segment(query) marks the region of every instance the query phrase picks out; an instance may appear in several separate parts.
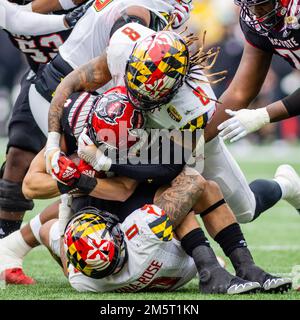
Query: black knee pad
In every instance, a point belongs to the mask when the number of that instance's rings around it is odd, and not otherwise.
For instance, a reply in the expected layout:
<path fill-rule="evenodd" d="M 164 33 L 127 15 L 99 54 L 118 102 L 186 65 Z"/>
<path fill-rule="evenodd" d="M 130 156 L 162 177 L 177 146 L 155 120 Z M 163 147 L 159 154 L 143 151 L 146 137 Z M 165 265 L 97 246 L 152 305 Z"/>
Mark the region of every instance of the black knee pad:
<path fill-rule="evenodd" d="M 33 200 L 29 200 L 25 198 L 22 192 L 22 184 L 8 181 L 9 180 L 0 179 L 0 208 L 4 211 L 22 212 L 28 210 L 32 210 L 34 206 Z"/>

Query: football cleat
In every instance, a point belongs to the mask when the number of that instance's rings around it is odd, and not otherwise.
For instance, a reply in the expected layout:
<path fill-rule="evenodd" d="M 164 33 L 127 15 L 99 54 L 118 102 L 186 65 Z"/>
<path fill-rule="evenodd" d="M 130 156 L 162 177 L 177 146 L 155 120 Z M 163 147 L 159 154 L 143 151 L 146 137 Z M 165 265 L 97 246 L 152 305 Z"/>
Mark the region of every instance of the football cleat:
<path fill-rule="evenodd" d="M 261 286 L 258 282 L 248 281 L 232 275 L 223 268 L 219 266 L 208 269 L 203 269 L 199 274 L 200 281 L 199 282 L 199 289 L 201 293 L 210 294 L 228 294 L 232 295 L 234 294 L 255 293 L 261 291 Z"/>
<path fill-rule="evenodd" d="M 247 281 L 237 277 L 234 277 L 231 282 L 230 285 L 230 286 L 227 290 L 227 294 L 249 294 L 261 292 L 261 287 L 259 283 L 257 282 Z"/>
<path fill-rule="evenodd" d="M 263 283 L 262 288 L 264 293 L 283 293 L 289 291 L 292 287 L 292 280 L 288 278 L 283 278 L 271 276 Z"/>
<path fill-rule="evenodd" d="M 286 165 L 280 165 L 277 169 L 274 178 L 274 180 L 284 187 L 285 193 L 284 197 L 282 199 L 286 200 L 289 203 L 300 213 L 300 178 L 296 171 L 290 165 L 284 164 Z"/>
<path fill-rule="evenodd" d="M 32 278 L 28 276 L 23 272 L 22 268 L 13 268 L 11 269 L 7 269 L 3 271 L 0 275 L 0 279 L 5 281 L 6 284 L 27 285 L 32 285 L 36 284 L 36 281 Z"/>
<path fill-rule="evenodd" d="M 274 276 L 266 272 L 257 266 L 253 264 L 254 265 L 250 265 L 242 267 L 237 271 L 237 275 L 246 280 L 258 282 L 261 286 L 262 292 L 267 293 L 281 293 L 286 292 L 290 290 L 292 286 L 292 280 L 287 278 L 283 278 Z"/>

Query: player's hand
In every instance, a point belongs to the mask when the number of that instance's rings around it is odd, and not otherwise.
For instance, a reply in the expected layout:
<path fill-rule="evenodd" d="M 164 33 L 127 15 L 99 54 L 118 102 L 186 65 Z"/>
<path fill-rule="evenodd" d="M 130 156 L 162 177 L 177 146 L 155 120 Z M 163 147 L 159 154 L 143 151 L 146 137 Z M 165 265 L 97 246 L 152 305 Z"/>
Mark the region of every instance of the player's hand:
<path fill-rule="evenodd" d="M 64 18 L 65 22 L 65 23 L 69 28 L 73 28 L 79 20 L 86 12 L 89 7 L 93 4 L 94 0 L 92 0 L 77 7 L 72 11 L 66 14 Z"/>
<path fill-rule="evenodd" d="M 172 28 L 175 29 L 179 28 L 181 26 L 189 19 L 190 15 L 190 11 L 193 9 L 192 0 L 182 0 L 174 6 L 175 8 L 175 10 L 173 12 L 173 16 L 175 16 L 175 19 L 172 25 Z"/>
<path fill-rule="evenodd" d="M 227 109 L 224 111 L 232 117 L 225 121 L 218 126 L 218 130 L 222 131 L 218 134 L 225 140 L 230 140 L 230 142 L 234 142 L 244 137 L 248 134 L 252 132 L 256 131 L 263 127 L 266 124 L 270 122 L 270 118 L 266 108 L 262 108 L 258 109 L 252 109 L 254 110 L 243 109 L 238 111 L 234 111 Z"/>
<path fill-rule="evenodd" d="M 78 156 L 82 159 L 86 161 L 88 163 L 98 172 L 102 170 L 103 171 L 108 171 L 110 168 L 112 163 L 110 158 L 106 157 L 102 151 L 93 143 L 87 134 L 87 129 L 85 128 L 78 138 Z"/>
<path fill-rule="evenodd" d="M 61 183 L 67 185 L 71 187 L 75 186 L 76 182 L 78 181 L 81 176 L 81 173 L 75 163 L 61 152 L 56 152 L 51 160 L 59 165 L 54 169 L 52 169 L 52 174 L 53 178 L 54 178 Z"/>
<path fill-rule="evenodd" d="M 82 159 L 80 159 L 80 161 L 78 165 L 77 164 L 78 169 L 81 174 L 84 174 L 90 177 L 95 177 L 96 172 L 94 168 L 84 160 Z"/>
<path fill-rule="evenodd" d="M 45 158 L 46 172 L 49 174 L 51 174 L 53 168 L 52 165 L 53 163 L 54 168 L 57 169 L 58 165 L 58 164 L 53 161 L 52 160 L 52 159 L 55 153 L 60 151 L 60 134 L 56 132 L 49 132 L 48 135 L 47 142 L 45 148 L 44 156 Z"/>

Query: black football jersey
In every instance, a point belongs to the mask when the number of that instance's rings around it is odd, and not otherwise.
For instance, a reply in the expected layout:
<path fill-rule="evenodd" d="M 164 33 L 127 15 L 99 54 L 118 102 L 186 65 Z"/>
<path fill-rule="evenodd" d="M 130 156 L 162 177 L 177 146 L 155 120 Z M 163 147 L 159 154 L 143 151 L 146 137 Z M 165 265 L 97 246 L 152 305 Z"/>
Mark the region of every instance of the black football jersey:
<path fill-rule="evenodd" d="M 243 21 L 240 19 L 241 28 L 247 41 L 252 45 L 260 49 L 280 56 L 286 60 L 292 67 L 300 70 L 300 29 L 298 30 L 293 29 L 288 32 L 286 37 L 283 32 L 278 32 L 272 31 L 267 34 L 269 35 L 261 35 L 257 33 L 252 29 Z"/>
<path fill-rule="evenodd" d="M 79 92 L 77 93 L 73 93 L 66 102 L 64 107 L 63 114 L 61 121 L 61 125 L 63 133 L 65 137 L 68 153 L 69 154 L 73 154 L 77 149 L 77 140 L 79 136 L 83 130 L 88 119 L 89 113 L 98 97 L 98 96 L 85 92 Z"/>
<path fill-rule="evenodd" d="M 12 34 L 8 32 L 10 38 L 14 46 L 18 49 L 25 54 L 27 60 L 32 70 L 36 72 L 40 64 L 45 64 L 52 60 L 58 52 L 59 47 L 63 44 L 70 34 L 72 30 L 67 30 L 59 32 L 38 36 L 25 36 Z"/>

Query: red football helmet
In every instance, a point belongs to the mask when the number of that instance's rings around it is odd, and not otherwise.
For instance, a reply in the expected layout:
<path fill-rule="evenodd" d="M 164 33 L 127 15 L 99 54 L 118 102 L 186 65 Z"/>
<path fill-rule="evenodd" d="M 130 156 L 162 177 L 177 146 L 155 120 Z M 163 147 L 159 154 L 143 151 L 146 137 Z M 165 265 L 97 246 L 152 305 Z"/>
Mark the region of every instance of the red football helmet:
<path fill-rule="evenodd" d="M 132 131 L 134 129 L 141 129 L 144 125 L 144 117 L 141 111 L 135 109 L 129 101 L 127 95 L 127 88 L 119 86 L 109 90 L 95 100 L 94 105 L 89 117 L 87 126 L 90 138 L 91 138 L 95 145 L 99 146 L 105 144 L 106 147 L 110 148 L 127 150 L 128 149 L 137 142 L 137 138 Z"/>

